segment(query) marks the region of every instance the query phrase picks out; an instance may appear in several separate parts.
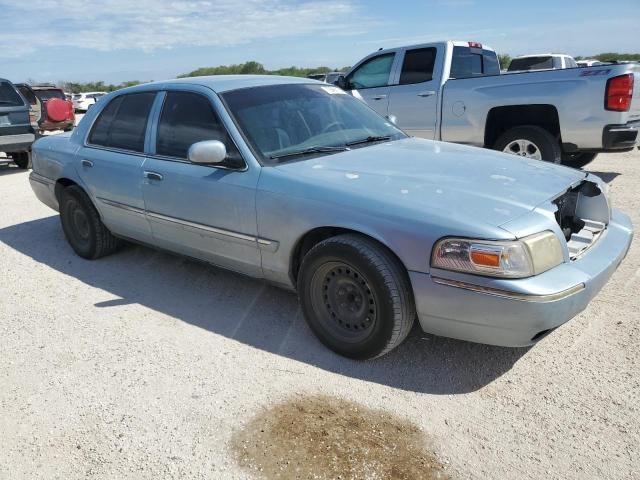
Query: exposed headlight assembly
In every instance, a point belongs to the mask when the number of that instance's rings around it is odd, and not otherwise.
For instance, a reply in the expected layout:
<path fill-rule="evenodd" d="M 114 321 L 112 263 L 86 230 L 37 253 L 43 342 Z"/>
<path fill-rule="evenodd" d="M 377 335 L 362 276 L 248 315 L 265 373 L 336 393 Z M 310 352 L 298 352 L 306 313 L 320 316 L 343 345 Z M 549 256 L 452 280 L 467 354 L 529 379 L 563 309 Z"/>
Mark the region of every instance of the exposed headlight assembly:
<path fill-rule="evenodd" d="M 542 273 L 562 263 L 564 258 L 560 242 L 554 233 L 550 230 L 515 241 L 497 241 L 455 238 L 447 238 L 439 240 L 434 247 L 431 260 L 432 267 L 442 269 L 495 277 L 514 278 L 525 278 Z"/>

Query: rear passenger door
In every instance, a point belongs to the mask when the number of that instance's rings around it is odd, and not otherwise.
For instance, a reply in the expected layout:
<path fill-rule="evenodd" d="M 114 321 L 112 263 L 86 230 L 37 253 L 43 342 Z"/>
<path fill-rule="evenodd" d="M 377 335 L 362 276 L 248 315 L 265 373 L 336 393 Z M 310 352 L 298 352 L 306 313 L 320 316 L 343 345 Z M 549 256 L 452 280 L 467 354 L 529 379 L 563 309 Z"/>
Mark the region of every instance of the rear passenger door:
<path fill-rule="evenodd" d="M 441 61 L 437 61 L 438 55 L 442 55 L 434 45 L 433 47 L 410 49 L 398 53 L 402 56 L 402 66 L 397 84 L 390 87 L 389 98 L 388 114 L 396 117 L 396 124 L 410 135 L 434 140 L 438 107 L 438 94 L 439 88 L 438 81 L 441 77 Z M 436 66 L 438 64 L 438 71 L 434 71 Z"/>
<path fill-rule="evenodd" d="M 166 92 L 158 99 L 155 116 L 152 150 L 144 166 L 143 194 L 156 245 L 230 269 L 254 276 L 261 276 L 260 256 L 257 241 L 255 194 L 259 170 L 248 168 L 214 106 L 214 97 L 210 90 L 191 87 L 195 90 L 174 90 Z M 206 140 L 218 140 L 225 144 L 229 159 L 221 165 L 212 166 L 193 164 L 187 160 L 188 149 L 195 143 Z"/>
<path fill-rule="evenodd" d="M 396 53 L 394 52 L 382 54 L 368 59 L 354 69 L 346 78 L 347 84 L 350 89 L 353 96 L 365 101 L 368 105 L 381 115 L 386 116 L 387 112 L 389 99 L 390 86 Z"/>
<path fill-rule="evenodd" d="M 98 115 L 90 130 L 86 140 L 77 153 L 77 170 L 101 214 L 102 220 L 114 233 L 148 243 L 152 239 L 150 225 L 145 217 L 142 193 L 142 166 L 145 159 L 145 144 L 147 140 L 148 120 L 157 92 L 142 92 L 123 95 L 113 98 L 110 102 Z"/>

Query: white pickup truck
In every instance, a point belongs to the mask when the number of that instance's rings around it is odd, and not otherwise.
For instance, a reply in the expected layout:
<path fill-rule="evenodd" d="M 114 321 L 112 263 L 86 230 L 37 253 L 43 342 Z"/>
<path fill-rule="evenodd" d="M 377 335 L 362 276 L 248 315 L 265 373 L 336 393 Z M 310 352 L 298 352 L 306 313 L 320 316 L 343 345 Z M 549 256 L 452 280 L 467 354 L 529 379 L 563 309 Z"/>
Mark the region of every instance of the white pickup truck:
<path fill-rule="evenodd" d="M 598 152 L 627 151 L 637 146 L 640 127 L 640 64 L 608 64 L 594 67 L 501 74 L 495 50 L 476 42 L 445 41 L 376 51 L 358 62 L 345 76 L 338 79 L 336 84 L 364 101 L 381 114 L 393 118 L 397 125 L 413 136 L 485 147 L 580 168 L 591 161 Z"/>

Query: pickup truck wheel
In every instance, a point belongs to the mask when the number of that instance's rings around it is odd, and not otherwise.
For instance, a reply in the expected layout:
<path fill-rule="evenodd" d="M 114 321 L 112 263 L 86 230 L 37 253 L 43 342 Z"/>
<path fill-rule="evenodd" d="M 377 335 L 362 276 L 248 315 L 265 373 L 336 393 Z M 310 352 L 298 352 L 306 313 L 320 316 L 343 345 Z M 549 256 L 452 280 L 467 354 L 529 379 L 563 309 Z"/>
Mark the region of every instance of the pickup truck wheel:
<path fill-rule="evenodd" d="M 591 162 L 597 157 L 597 153 L 562 153 L 562 164 L 570 167 L 577 168 L 581 168 L 585 166 Z"/>
<path fill-rule="evenodd" d="M 310 327 L 324 345 L 343 356 L 362 360 L 382 356 L 397 346 L 405 339 L 412 327 L 416 314 L 412 290 L 406 271 L 386 248 L 366 237 L 354 234 L 346 234 L 327 239 L 314 246 L 304 257 L 298 278 L 298 289 L 302 310 Z"/>
<path fill-rule="evenodd" d="M 499 137 L 494 147 L 494 149 L 508 153 L 533 159 L 546 161 L 554 163 L 561 163 L 562 153 L 560 145 L 558 141 L 550 132 L 540 127 L 533 125 L 515 127 L 507 131 Z"/>
<path fill-rule="evenodd" d="M 80 187 L 73 185 L 62 190 L 60 205 L 60 218 L 65 237 L 75 252 L 80 256 L 86 259 L 96 259 L 114 252 L 120 245 L 120 241 L 115 237 L 111 233 L 102 222 L 96 209 L 87 195 Z"/>
<path fill-rule="evenodd" d="M 13 162 L 21 169 L 26 170 L 31 167 L 30 156 L 29 152 L 20 152 L 18 153 L 13 153 L 12 156 Z"/>

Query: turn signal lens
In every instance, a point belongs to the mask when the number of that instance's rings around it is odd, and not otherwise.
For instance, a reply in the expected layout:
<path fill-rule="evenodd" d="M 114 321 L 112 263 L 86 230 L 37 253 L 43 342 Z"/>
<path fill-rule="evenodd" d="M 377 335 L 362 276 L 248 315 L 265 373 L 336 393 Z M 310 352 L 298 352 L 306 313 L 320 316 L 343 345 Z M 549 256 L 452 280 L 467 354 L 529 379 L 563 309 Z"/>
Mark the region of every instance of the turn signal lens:
<path fill-rule="evenodd" d="M 470 256 L 471 260 L 475 265 L 495 268 L 499 267 L 500 263 L 500 256 L 499 254 L 480 251 L 471 251 Z"/>

